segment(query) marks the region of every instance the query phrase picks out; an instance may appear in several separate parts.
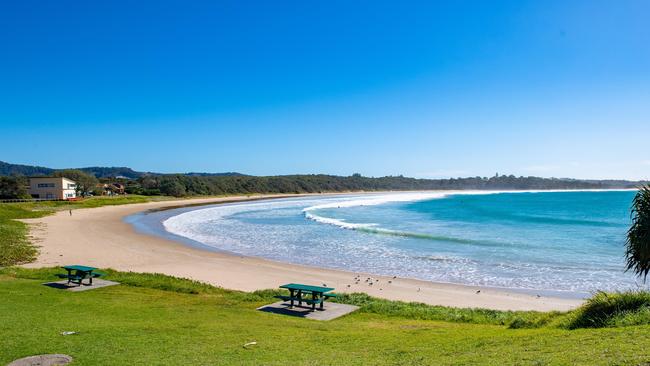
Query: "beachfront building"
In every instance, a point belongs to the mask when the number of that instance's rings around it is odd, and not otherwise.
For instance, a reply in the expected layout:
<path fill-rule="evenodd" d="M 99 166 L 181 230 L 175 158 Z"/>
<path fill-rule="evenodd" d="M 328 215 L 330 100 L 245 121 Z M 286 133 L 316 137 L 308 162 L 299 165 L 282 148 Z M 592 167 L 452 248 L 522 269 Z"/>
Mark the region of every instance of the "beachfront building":
<path fill-rule="evenodd" d="M 69 199 L 76 198 L 76 182 L 63 177 L 32 177 L 30 180 L 29 194 L 34 198 L 39 199 Z"/>
<path fill-rule="evenodd" d="M 98 190 L 102 192 L 101 194 L 110 196 L 117 195 L 121 195 L 125 193 L 125 185 L 120 183 L 109 183 L 101 184 L 101 183 L 97 185 Z"/>

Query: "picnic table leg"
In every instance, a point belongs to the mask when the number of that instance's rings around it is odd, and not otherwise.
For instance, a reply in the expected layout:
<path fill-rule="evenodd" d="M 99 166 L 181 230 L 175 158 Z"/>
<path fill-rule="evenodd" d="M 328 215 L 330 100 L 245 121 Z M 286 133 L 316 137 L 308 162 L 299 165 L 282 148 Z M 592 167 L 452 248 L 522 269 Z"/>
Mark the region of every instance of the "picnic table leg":
<path fill-rule="evenodd" d="M 313 299 L 312 306 L 312 311 L 314 311 L 315 310 L 315 306 L 316 294 L 315 292 L 312 292 L 312 301 Z"/>
<path fill-rule="evenodd" d="M 294 291 L 292 288 L 290 291 L 290 296 L 291 298 L 290 303 L 290 307 L 293 308 L 294 304 Z"/>
<path fill-rule="evenodd" d="M 71 282 L 71 270 L 66 268 L 66 270 L 68 275 L 67 280 L 67 281 L 68 286 Z"/>
<path fill-rule="evenodd" d="M 320 303 L 320 308 L 321 312 L 323 310 L 323 306 L 324 304 L 325 298 L 323 294 L 321 294 L 322 301 Z"/>
<path fill-rule="evenodd" d="M 92 287 L 93 281 L 92 271 L 91 271 L 88 273 L 89 277 L 89 283 Z"/>

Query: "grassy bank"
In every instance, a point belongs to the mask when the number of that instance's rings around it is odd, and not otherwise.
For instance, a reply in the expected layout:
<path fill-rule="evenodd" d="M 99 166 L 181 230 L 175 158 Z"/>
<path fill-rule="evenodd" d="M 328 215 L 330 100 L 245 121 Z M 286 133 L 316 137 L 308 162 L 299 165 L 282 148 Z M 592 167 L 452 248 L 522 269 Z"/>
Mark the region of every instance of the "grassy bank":
<path fill-rule="evenodd" d="M 28 225 L 15 220 L 19 219 L 36 218 L 46 216 L 58 210 L 62 210 L 97 207 L 109 205 L 117 205 L 146 202 L 161 198 L 132 195 L 115 197 L 97 197 L 76 201 L 54 201 L 7 203 L 0 203 L 0 267 L 30 262 L 35 259 L 38 250 L 28 237 Z"/>
<path fill-rule="evenodd" d="M 547 324 L 533 329 L 511 329 L 508 325 L 520 318 L 532 319 L 545 314 L 530 312 L 505 312 L 455 309 L 377 300 L 363 295 L 354 295 L 341 300 L 361 304 L 361 311 L 330 322 L 320 322 L 255 311 L 257 307 L 272 301 L 273 290 L 250 293 L 225 290 L 196 282 L 159 275 L 136 274 L 107 271 L 109 278 L 120 281 L 122 285 L 78 293 L 72 293 L 42 286 L 58 269 L 29 270 L 10 268 L 0 271 L 0 365 L 17 358 L 38 353 L 64 353 L 72 355 L 77 365 L 174 365 L 178 364 L 353 365 L 443 365 L 452 364 L 481 365 L 636 365 L 649 363 L 650 325 L 576 329 L 571 330 Z M 577 315 L 582 309 L 570 314 L 552 313 L 555 320 Z M 77 331 L 76 335 L 62 336 L 62 331 Z M 258 344 L 244 348 L 243 344 L 254 341 Z M 610 298 L 610 304 L 621 302 Z"/>

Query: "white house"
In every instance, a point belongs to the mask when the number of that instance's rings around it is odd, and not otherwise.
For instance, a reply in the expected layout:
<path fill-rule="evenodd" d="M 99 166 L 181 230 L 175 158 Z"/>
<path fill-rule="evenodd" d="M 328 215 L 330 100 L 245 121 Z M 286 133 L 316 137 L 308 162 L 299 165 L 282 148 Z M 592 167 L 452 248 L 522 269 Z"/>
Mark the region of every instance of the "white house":
<path fill-rule="evenodd" d="M 63 177 L 32 177 L 30 180 L 29 194 L 34 198 L 41 199 L 67 199 L 76 198 L 76 182 Z"/>

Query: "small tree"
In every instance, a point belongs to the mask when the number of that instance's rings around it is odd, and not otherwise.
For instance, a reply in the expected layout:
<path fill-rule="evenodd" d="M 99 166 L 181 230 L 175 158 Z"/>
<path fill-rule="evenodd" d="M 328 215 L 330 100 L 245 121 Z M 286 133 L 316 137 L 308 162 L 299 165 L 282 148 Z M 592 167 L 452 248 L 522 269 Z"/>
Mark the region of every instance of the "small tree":
<path fill-rule="evenodd" d="M 163 180 L 160 186 L 160 190 L 162 194 L 170 196 L 181 197 L 186 194 L 186 189 L 184 185 L 175 178 L 167 178 Z"/>
<path fill-rule="evenodd" d="M 17 199 L 28 198 L 30 197 L 25 187 L 25 183 L 23 180 L 16 177 L 0 177 L 0 199 Z"/>
<path fill-rule="evenodd" d="M 88 194 L 94 190 L 99 182 L 97 178 L 93 175 L 88 174 L 80 170 L 69 169 L 69 170 L 56 171 L 53 175 L 57 177 L 64 177 L 72 180 L 76 182 L 76 194 L 79 196 L 84 196 Z"/>
<path fill-rule="evenodd" d="M 643 277 L 644 283 L 650 270 L 650 186 L 646 185 L 640 188 L 633 201 L 631 213 L 632 219 L 632 224 L 627 234 L 626 248 L 627 270 L 632 270 L 636 274 Z"/>

